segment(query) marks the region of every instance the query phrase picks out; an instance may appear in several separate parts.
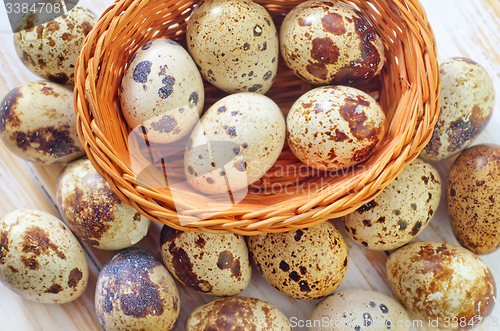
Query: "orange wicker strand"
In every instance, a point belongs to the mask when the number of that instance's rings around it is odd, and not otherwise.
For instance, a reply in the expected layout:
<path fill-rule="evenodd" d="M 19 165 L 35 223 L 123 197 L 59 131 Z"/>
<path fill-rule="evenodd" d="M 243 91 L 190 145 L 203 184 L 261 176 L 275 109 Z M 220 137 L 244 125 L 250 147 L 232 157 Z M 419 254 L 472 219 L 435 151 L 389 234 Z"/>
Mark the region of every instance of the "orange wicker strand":
<path fill-rule="evenodd" d="M 376 153 L 361 165 L 335 172 L 322 172 L 308 168 L 297 160 L 289 150 L 285 149 L 276 163 L 260 181 L 251 185 L 245 199 L 233 206 L 221 196 L 203 196 L 186 185 L 170 189 L 166 184 L 164 173 L 178 181 L 183 178 L 182 157 L 165 166 L 154 164 L 155 170 L 140 178 L 133 173 L 133 161 L 145 167 L 150 161 L 143 155 L 131 155 L 131 149 L 137 150 L 139 145 L 128 137 L 131 131 L 121 114 L 118 90 L 127 63 L 137 49 L 148 40 L 161 37 L 170 38 L 182 43 L 190 14 L 197 1 L 183 0 L 118 0 L 106 10 L 88 36 L 76 65 L 74 97 L 78 133 L 89 159 L 119 197 L 150 219 L 183 231 L 230 232 L 245 235 L 287 231 L 311 226 L 353 211 L 374 198 L 411 162 L 415 159 L 430 139 L 439 114 L 440 82 L 434 35 L 419 0 L 338 0 L 356 8 L 368 17 L 378 32 L 385 47 L 386 61 L 379 80 L 375 80 L 367 85 L 376 94 L 389 122 L 386 138 Z M 295 99 L 313 87 L 298 78 L 280 61 L 278 73 L 272 89 L 266 94 L 277 103 L 285 114 Z M 304 0 L 257 0 L 275 17 L 282 16 Z M 226 94 L 206 83 L 206 108 Z M 161 155 L 162 150 L 155 147 L 148 151 L 156 157 Z M 148 187 L 155 182 L 159 187 Z"/>

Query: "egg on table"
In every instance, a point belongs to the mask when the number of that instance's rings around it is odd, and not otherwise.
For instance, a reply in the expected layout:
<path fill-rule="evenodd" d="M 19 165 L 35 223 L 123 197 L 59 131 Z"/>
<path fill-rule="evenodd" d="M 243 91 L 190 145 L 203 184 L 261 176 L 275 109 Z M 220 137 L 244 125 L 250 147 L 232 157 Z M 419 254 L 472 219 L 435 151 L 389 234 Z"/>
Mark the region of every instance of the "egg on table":
<path fill-rule="evenodd" d="M 198 66 L 204 78 L 213 85 L 228 93 L 249 92 L 266 93 L 270 88 L 276 76 L 278 65 L 279 46 L 277 30 L 270 15 L 264 7 L 252 1 L 246 0 L 208 0 L 200 2 L 190 17 L 187 27 L 187 43 L 189 51 Z"/>
<path fill-rule="evenodd" d="M 278 309 L 272 305 L 259 299 L 247 297 L 229 297 L 209 302 L 193 310 L 187 319 L 184 330 L 189 331 L 226 330 L 281 331 L 291 331 L 293 330 L 287 317 Z M 217 325 L 217 329 L 213 328 Z"/>
<path fill-rule="evenodd" d="M 120 199 L 111 189 L 108 183 L 95 169 L 89 159 L 80 159 L 73 162 L 63 169 L 59 175 L 56 186 L 56 199 L 59 210 L 66 223 L 77 237 L 83 241 L 99 249 L 114 250 L 126 248 L 138 242 L 147 234 L 150 222 L 146 217 L 142 215 L 135 209 Z"/>
<path fill-rule="evenodd" d="M 142 249 L 134 248 L 128 248 L 115 254 L 111 260 L 104 265 L 97 280 L 95 296 L 96 312 L 103 331 L 119 330 L 138 331 L 171 331 L 175 329 L 180 311 L 179 295 L 174 280 L 165 267 L 154 255 Z"/>
<path fill-rule="evenodd" d="M 305 93 L 293 104 L 287 116 L 286 121 L 289 147 L 298 159 L 310 167 L 322 170 L 339 170 L 359 163 L 370 157 L 376 150 L 382 142 L 386 129 L 386 120 L 385 115 L 381 108 L 373 98 L 367 94 L 352 87 L 340 86 L 327 86 L 316 88 Z"/>
<path fill-rule="evenodd" d="M 303 300 L 316 299 L 330 294 L 340 285 L 346 274 L 348 265 L 348 255 L 347 246 L 342 236 L 331 223 L 327 221 L 309 228 L 281 233 L 270 233 L 247 237 L 250 253 L 257 267 L 267 282 L 286 295 Z"/>
<path fill-rule="evenodd" d="M 204 193 L 213 194 L 237 191 L 246 187 L 259 179 L 269 170 L 279 157 L 285 142 L 286 132 L 284 116 L 279 107 L 269 97 L 256 93 L 245 92 L 230 95 L 218 101 L 209 108 L 204 114 L 190 136 L 184 156 L 184 171 L 189 184 L 197 190 Z"/>
<path fill-rule="evenodd" d="M 147 42 L 134 53 L 127 66 L 121 82 L 120 95 L 120 102 L 123 115 L 129 126 L 133 129 L 139 128 L 139 133 L 147 135 L 147 139 L 152 142 L 165 143 L 174 142 L 188 135 L 199 119 L 204 105 L 204 90 L 202 78 L 190 55 L 182 46 L 171 40 L 163 38 L 158 38 Z"/>
<path fill-rule="evenodd" d="M 427 161 L 438 161 L 449 158 L 458 154 L 469 146 L 484 129 L 491 118 L 495 103 L 495 90 L 492 80 L 484 68 L 477 63 L 467 58 L 453 58 L 443 61 L 440 65 L 441 88 L 440 99 L 440 114 L 431 139 L 419 156 Z"/>
<path fill-rule="evenodd" d="M 87 286 L 89 273 L 85 254 L 79 242 L 64 223 L 51 214 L 42 211 L 22 209 L 5 214 L 0 220 L 0 281 L 9 288 L 26 299 L 42 303 L 61 304 L 73 301 L 83 294 Z"/>
<path fill-rule="evenodd" d="M 409 242 L 419 234 L 429 223 L 437 209 L 441 195 L 441 181 L 438 171 L 429 164 L 421 160 L 417 159 L 410 164 L 373 200 L 363 205 L 355 211 L 345 216 L 343 222 L 350 237 L 356 242 L 368 248 L 378 250 L 390 250 L 400 247 Z"/>
<path fill-rule="evenodd" d="M 200 232 L 185 232 L 173 229 L 165 225 L 161 231 L 160 240 L 160 247 L 162 260 L 172 275 L 183 284 L 203 293 L 218 296 L 229 296 L 238 294 L 246 288 L 251 278 L 251 269 L 247 246 L 243 236 L 235 234 L 216 234 Z"/>
<path fill-rule="evenodd" d="M 395 295 L 409 311 L 424 321 L 437 321 L 438 327 L 444 329 L 466 330 L 480 324 L 482 320 L 490 315 L 493 310 L 496 299 L 496 288 L 494 279 L 486 264 L 470 251 L 464 248 L 450 244 L 435 242 L 415 242 L 407 245 L 393 252 L 389 257 L 386 264 L 388 281 Z"/>
<path fill-rule="evenodd" d="M 396 300 L 388 296 L 381 293 L 369 290 L 357 289 L 345 289 L 347 290 L 338 291 L 323 299 L 314 309 L 309 320 L 310 325 L 307 331 L 324 331 L 333 330 L 337 331 L 382 330 L 389 330 L 408 331 L 411 324 L 409 316 L 405 308 Z"/>
<path fill-rule="evenodd" d="M 50 7 L 55 11 L 61 3 L 60 1 L 45 1 L 37 4 L 36 12 L 28 11 L 17 23 L 18 32 L 14 33 L 14 46 L 19 57 L 28 69 L 39 76 L 61 84 L 74 84 L 74 77 L 75 65 L 86 36 L 97 22 L 97 16 L 84 7 L 76 6 L 64 14 L 46 23 L 40 24 Z"/>
<path fill-rule="evenodd" d="M 77 135 L 76 124 L 76 116 L 73 103 L 73 94 L 71 90 L 61 85 L 46 81 L 37 81 L 23 84 L 10 91 L 0 103 L 0 138 L 8 149 L 17 156 L 28 161 L 44 165 L 66 163 L 86 155 Z"/>
<path fill-rule="evenodd" d="M 500 146 L 490 144 L 488 145 L 479 145 L 471 147 L 462 152 L 453 164 L 448 175 L 446 193 L 448 212 L 454 233 L 460 244 L 466 248 L 477 254 L 486 254 L 494 252 L 500 249 L 500 207 L 497 200 L 500 200 Z"/>
<path fill-rule="evenodd" d="M 287 14 L 280 28 L 280 47 L 282 56 L 286 64 L 297 76 L 314 85 L 358 85 L 372 78 L 380 72 L 384 63 L 384 47 L 375 30 L 367 19 L 362 13 L 343 3 L 334 1 L 316 0 L 309 0 L 301 3 Z"/>

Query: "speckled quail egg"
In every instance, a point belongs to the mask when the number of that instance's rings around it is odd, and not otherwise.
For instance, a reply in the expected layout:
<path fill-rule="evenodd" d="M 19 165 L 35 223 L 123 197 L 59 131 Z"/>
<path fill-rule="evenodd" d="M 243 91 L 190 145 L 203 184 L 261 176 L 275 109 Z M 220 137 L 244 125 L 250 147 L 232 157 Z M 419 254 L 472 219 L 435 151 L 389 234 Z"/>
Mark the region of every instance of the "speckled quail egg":
<path fill-rule="evenodd" d="M 309 323 L 308 331 L 325 331 L 329 330 L 342 331 L 357 331 L 361 330 L 374 331 L 386 331 L 391 330 L 408 331 L 411 324 L 407 311 L 398 301 L 388 296 L 378 292 L 360 289 L 348 289 L 340 291 L 334 293 L 323 300 L 314 308 Z"/>
<path fill-rule="evenodd" d="M 400 247 L 409 242 L 419 234 L 428 224 L 438 207 L 441 195 L 441 182 L 439 174 L 435 168 L 421 160 L 417 159 L 410 164 L 373 200 L 363 205 L 355 211 L 344 217 L 344 224 L 349 235 L 359 244 L 371 249 L 382 250 L 390 250 Z"/>
<path fill-rule="evenodd" d="M 467 58 L 453 58 L 443 61 L 440 65 L 441 88 L 440 99 L 440 114 L 431 139 L 419 156 L 424 159 L 430 161 L 438 161 L 449 158 L 458 154 L 470 145 L 473 141 L 484 129 L 491 118 L 495 103 L 495 92 L 493 83 L 486 70 L 477 63 Z"/>
<path fill-rule="evenodd" d="M 163 262 L 174 277 L 183 284 L 189 286 L 202 293 L 218 296 L 229 296 L 238 294 L 246 288 L 251 278 L 251 268 L 248 255 L 248 250 L 244 238 L 236 234 L 217 234 L 198 232 L 185 232 L 173 229 L 165 225 L 162 230 L 160 237 L 161 254 Z"/>
<path fill-rule="evenodd" d="M 150 221 L 135 209 L 120 199 L 111 189 L 109 185 L 95 169 L 88 159 L 82 159 L 73 162 L 63 169 L 59 175 L 56 186 L 56 196 L 57 204 L 63 218 L 75 235 L 85 242 L 100 249 L 113 250 L 126 248 L 138 242 L 147 234 Z"/>
<path fill-rule="evenodd" d="M 184 158 L 184 171 L 189 184 L 199 191 L 209 194 L 232 192 L 245 188 L 259 179 L 271 168 L 278 158 L 284 145 L 286 135 L 285 120 L 280 108 L 269 97 L 256 93 L 245 92 L 230 95 L 218 101 L 205 112 L 189 138 Z"/>
<path fill-rule="evenodd" d="M 77 299 L 86 290 L 89 274 L 87 262 L 84 251 L 76 238 L 64 223 L 54 216 L 42 211 L 22 209 L 5 214 L 0 220 L 0 281 L 9 288 L 26 299 L 43 303 L 58 304 L 66 303 Z"/>
<path fill-rule="evenodd" d="M 375 152 L 384 137 L 386 129 L 385 115 L 381 108 L 371 96 L 355 88 L 343 86 L 327 86 L 310 90 L 300 97 L 291 107 L 286 120 L 288 136 L 288 142 L 292 151 L 298 159 L 310 167 L 322 170 L 337 170 L 357 164 L 365 160 Z"/>
<path fill-rule="evenodd" d="M 494 279 L 488 267 L 475 255 L 467 249 L 447 243 L 431 242 L 415 242 L 398 249 L 391 254 L 387 261 L 387 275 L 389 283 L 396 296 L 411 313 L 424 320 L 438 321 L 439 328 L 448 329 L 466 330 L 478 325 L 483 319 L 492 313 L 495 302 L 496 289 Z"/>
<path fill-rule="evenodd" d="M 266 93 L 270 88 L 276 76 L 278 64 L 279 46 L 277 30 L 270 15 L 261 5 L 249 0 L 207 0 L 201 1 L 190 17 L 187 28 L 187 43 L 189 51 L 206 80 L 227 93 L 248 92 Z"/>
<path fill-rule="evenodd" d="M 56 164 L 69 162 L 75 159 L 82 157 L 85 153 L 77 135 L 76 124 L 76 117 L 73 104 L 73 95 L 72 91 L 56 83 L 43 81 L 36 81 L 23 84 L 13 89 L 5 96 L 0 105 L 0 137 L 8 149 L 17 156 L 31 162 L 42 164 Z"/>
<path fill-rule="evenodd" d="M 140 127 L 140 133 L 146 134 L 149 141 L 163 143 L 174 142 L 188 135 L 199 119 L 204 105 L 204 90 L 202 78 L 196 66 L 188 52 L 180 45 L 169 39 L 159 38 L 147 42 L 139 49 L 134 54 L 128 64 L 121 82 L 120 101 L 123 114 L 129 126 L 133 129 Z"/>
<path fill-rule="evenodd" d="M 80 6 L 76 6 L 65 14 L 43 24 L 39 24 L 40 20 L 45 13 L 41 8 L 37 8 L 36 13 L 29 11 L 16 23 L 20 32 L 14 33 L 14 43 L 18 56 L 30 71 L 44 78 L 63 84 L 74 84 L 74 77 L 75 65 L 86 36 L 97 22 L 97 16 L 87 9 Z M 60 5 L 60 1 L 54 1 L 51 8 L 53 8 L 56 3 Z M 46 9 L 48 9 L 49 2 Z"/>
<path fill-rule="evenodd" d="M 264 301 L 255 298 L 245 297 L 231 297 L 209 302 L 197 308 L 189 315 L 184 328 L 185 331 L 206 331 L 216 327 L 218 328 L 213 330 L 241 330 L 264 331 L 293 331 L 288 319 L 281 311 L 272 305 Z"/>
<path fill-rule="evenodd" d="M 304 300 L 316 299 L 332 293 L 340 284 L 344 278 L 348 267 L 348 255 L 347 246 L 342 236 L 331 223 L 325 222 L 312 227 L 283 233 L 271 233 L 248 237 L 247 241 L 250 253 L 258 269 L 266 280 L 278 290 L 289 296 Z"/>
<path fill-rule="evenodd" d="M 384 48 L 377 33 L 365 16 L 360 12 L 345 4 L 336 1 L 312 0 L 301 3 L 287 14 L 280 28 L 280 45 L 281 53 L 286 64 L 297 76 L 314 85 L 328 85 L 332 84 L 345 85 L 360 84 L 372 78 L 380 72 L 384 63 Z"/>
<path fill-rule="evenodd" d="M 165 267 L 154 255 L 142 249 L 134 248 L 128 248 L 115 254 L 111 260 L 104 265 L 99 275 L 96 286 L 95 300 L 96 312 L 103 331 L 119 330 L 138 331 L 149 331 L 160 330 L 171 331 L 175 329 L 180 310 L 180 303 L 178 291 L 174 280 Z"/>
<path fill-rule="evenodd" d="M 454 233 L 461 245 L 477 254 L 488 254 L 500 249 L 500 207 L 496 200 L 500 200 L 500 145 L 477 145 L 465 150 L 454 162 L 448 175 L 446 193 L 448 212 Z"/>

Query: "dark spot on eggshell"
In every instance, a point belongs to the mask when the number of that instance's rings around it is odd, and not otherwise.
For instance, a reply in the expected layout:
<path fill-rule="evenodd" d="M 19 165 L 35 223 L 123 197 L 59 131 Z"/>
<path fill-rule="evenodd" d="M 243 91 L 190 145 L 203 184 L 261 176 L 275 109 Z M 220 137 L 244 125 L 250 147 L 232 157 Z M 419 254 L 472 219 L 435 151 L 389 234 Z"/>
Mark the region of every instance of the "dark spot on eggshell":
<path fill-rule="evenodd" d="M 227 250 L 220 253 L 219 254 L 217 265 L 220 270 L 230 269 L 231 271 L 232 276 L 237 278 L 242 276 L 241 275 L 241 271 L 240 260 L 238 259 L 234 259 L 233 254 L 229 251 Z"/>
<path fill-rule="evenodd" d="M 411 205 L 410 205 L 412 210 L 416 211 L 417 209 L 417 205 L 415 203 L 411 203 Z"/>
<path fill-rule="evenodd" d="M 8 123 L 12 127 L 20 127 L 21 122 L 17 116 L 16 111 L 19 100 L 24 96 L 20 91 L 20 87 L 16 87 L 7 94 L 3 99 L 0 106 L 0 133 L 4 132 Z"/>
<path fill-rule="evenodd" d="M 263 77 L 264 81 L 265 81 L 269 80 L 272 76 L 272 71 L 269 71 L 265 73 Z"/>
<path fill-rule="evenodd" d="M 153 40 L 151 40 L 147 42 L 141 47 L 142 50 L 146 50 L 150 48 L 153 43 Z"/>
<path fill-rule="evenodd" d="M 368 243 L 363 241 L 362 244 L 364 247 L 368 247 Z"/>
<path fill-rule="evenodd" d="M 413 227 L 411 233 L 412 236 L 416 236 L 420 230 L 422 225 L 422 222 L 421 221 L 417 221 Z"/>
<path fill-rule="evenodd" d="M 175 118 L 169 115 L 164 115 L 161 119 L 155 122 L 152 122 L 151 125 L 152 129 L 158 132 L 163 133 L 171 133 L 176 134 L 181 129 L 177 128 L 178 123 Z"/>
<path fill-rule="evenodd" d="M 399 230 L 404 230 L 406 229 L 408 224 L 407 223 L 407 222 L 403 220 L 399 220 L 398 223 L 399 226 Z"/>
<path fill-rule="evenodd" d="M 52 33 L 60 29 L 60 26 L 57 21 L 53 20 L 48 22 L 47 23 L 46 28 L 48 33 Z"/>
<path fill-rule="evenodd" d="M 43 255 L 48 255 L 49 251 L 53 251 L 59 259 L 66 260 L 65 254 L 60 250 L 58 246 L 53 243 L 50 239 L 48 234 L 42 229 L 36 226 L 33 226 L 26 229 L 24 233 L 22 251 L 26 257 L 24 261 L 25 265 L 32 269 L 38 269 L 39 265 L 37 261 L 36 262 L 36 257 Z"/>
<path fill-rule="evenodd" d="M 328 159 L 330 160 L 334 160 L 337 156 L 335 152 L 335 149 L 333 148 L 331 148 L 327 155 Z"/>
<path fill-rule="evenodd" d="M 313 76 L 321 80 L 326 80 L 328 75 L 328 71 L 325 64 L 321 63 L 312 63 L 314 64 L 309 64 L 306 66 L 306 70 Z M 299 77 L 302 76 L 301 78 L 304 79 L 304 78 L 301 74 Z"/>
<path fill-rule="evenodd" d="M 149 74 L 150 74 L 151 70 L 152 62 L 147 60 L 139 63 L 138 63 L 133 72 L 133 78 L 135 82 L 143 84 L 147 82 Z"/>
<path fill-rule="evenodd" d="M 343 17 L 340 15 L 336 13 L 329 13 L 324 16 L 321 18 L 323 29 L 328 32 L 337 35 L 341 35 L 345 33 L 346 31 L 345 27 L 343 23 Z"/>
<path fill-rule="evenodd" d="M 255 84 L 247 90 L 250 92 L 256 92 L 262 88 L 264 86 L 261 84 Z"/>
<path fill-rule="evenodd" d="M 315 38 L 312 42 L 311 56 L 317 63 L 324 64 L 335 64 L 338 60 L 339 55 L 339 51 L 338 46 L 336 46 L 330 38 Z"/>
<path fill-rule="evenodd" d="M 82 279 L 83 275 L 81 270 L 77 268 L 73 268 L 75 269 L 72 269 L 68 277 L 68 286 L 71 288 L 76 289 L 77 286 L 81 279 Z"/>
<path fill-rule="evenodd" d="M 197 106 L 197 105 L 199 101 L 199 97 L 198 92 L 192 92 L 190 95 L 188 100 L 189 104 L 189 108 L 193 108 L 193 107 Z"/>
<path fill-rule="evenodd" d="M 235 127 L 229 127 L 227 130 L 228 135 L 232 136 L 236 136 L 237 134 L 236 135 L 236 131 Z"/>
<path fill-rule="evenodd" d="M 356 331 L 361 331 L 361 327 L 359 326 L 355 326 L 354 329 Z"/>
<path fill-rule="evenodd" d="M 370 210 L 374 208 L 379 205 L 373 200 L 363 205 L 357 209 L 357 211 L 359 214 L 363 214 L 365 212 Z"/>
<path fill-rule="evenodd" d="M 215 184 L 214 183 L 214 180 L 212 178 L 208 177 L 207 179 L 206 177 L 206 182 L 211 185 Z"/>
<path fill-rule="evenodd" d="M 23 51 L 23 55 L 21 59 L 24 64 L 29 67 L 30 66 L 36 66 L 36 65 L 32 57 L 25 51 Z"/>
<path fill-rule="evenodd" d="M 346 267 L 348 263 L 348 259 L 346 257 L 343 264 L 344 267 Z"/>
<path fill-rule="evenodd" d="M 450 190 L 450 196 L 452 197 L 456 196 L 456 192 L 452 187 Z"/>
<path fill-rule="evenodd" d="M 200 234 L 197 239 L 195 241 L 195 246 L 200 249 L 203 249 L 204 248 L 206 244 L 206 241 Z"/>
<path fill-rule="evenodd" d="M 62 291 L 63 289 L 61 285 L 57 284 L 53 284 L 44 292 L 47 293 L 56 294 Z"/>
<path fill-rule="evenodd" d="M 100 275 L 104 280 L 100 289 L 102 297 L 104 301 L 104 308 L 106 312 L 111 312 L 113 308 L 114 303 L 119 301 L 119 305 L 125 315 L 137 318 L 142 318 L 154 315 L 159 316 L 163 314 L 165 307 L 165 303 L 161 297 L 159 285 L 152 281 L 150 274 L 155 268 L 163 266 L 158 259 L 148 252 L 137 248 L 128 248 L 117 253 L 102 269 Z"/>
<path fill-rule="evenodd" d="M 296 230 L 294 237 L 295 242 L 296 241 L 300 241 L 304 233 L 303 231 L 299 229 L 300 230 Z M 306 230 L 305 228 L 304 230 Z"/>
<path fill-rule="evenodd" d="M 69 81 L 70 77 L 65 73 L 58 73 L 54 74 L 50 74 L 48 75 L 48 79 L 54 82 L 61 84 L 65 84 Z"/>
<path fill-rule="evenodd" d="M 165 99 L 169 97 L 173 92 L 173 87 L 176 81 L 174 77 L 169 75 L 165 76 L 162 80 L 162 84 L 166 85 L 161 87 L 160 87 L 158 91 L 158 94 L 161 99 Z"/>
<path fill-rule="evenodd" d="M 372 225 L 371 221 L 366 219 L 367 220 L 364 220 L 362 221 L 364 226 L 367 227 L 371 227 Z"/>
<path fill-rule="evenodd" d="M 5 258 L 7 255 L 9 251 L 9 243 L 8 232 L 0 232 L 0 264 L 5 264 Z"/>
<path fill-rule="evenodd" d="M 281 261 L 279 266 L 282 271 L 287 272 L 290 270 L 289 264 L 284 261 Z"/>
<path fill-rule="evenodd" d="M 260 51 L 264 51 L 267 50 L 267 42 L 264 42 L 261 48 L 260 47 Z"/>
<path fill-rule="evenodd" d="M 243 47 L 244 50 L 246 51 L 250 49 L 250 44 L 246 43 L 245 43 Z"/>
<path fill-rule="evenodd" d="M 237 155 L 241 155 L 241 151 L 240 148 L 236 147 L 233 149 L 234 154 Z"/>
<path fill-rule="evenodd" d="M 39 27 L 38 25 L 36 29 L 37 35 L 37 39 L 42 39 L 43 37 L 44 26 L 43 25 L 39 25 Z"/>
<path fill-rule="evenodd" d="M 382 312 L 382 313 L 387 314 L 389 311 L 388 307 L 384 304 L 380 304 L 380 306 L 379 306 Z"/>
<path fill-rule="evenodd" d="M 254 30 L 253 28 L 253 32 L 254 36 L 261 36 L 263 31 L 261 26 L 259 25 L 255 25 Z"/>
<path fill-rule="evenodd" d="M 165 244 L 173 242 L 182 232 L 166 225 L 165 224 L 162 228 L 160 235 L 160 245 L 162 249 Z"/>
<path fill-rule="evenodd" d="M 31 270 L 38 270 L 40 266 L 38 262 L 35 257 L 31 256 L 30 257 L 22 256 L 21 259 L 22 263 L 28 268 Z"/>
<path fill-rule="evenodd" d="M 295 282 L 299 282 L 301 278 L 301 277 L 296 271 L 292 271 L 289 275 L 290 279 L 294 280 Z"/>
<path fill-rule="evenodd" d="M 79 25 L 79 28 L 81 28 L 83 32 L 84 36 L 87 36 L 90 31 L 91 31 L 93 27 L 88 21 L 84 21 L 85 22 L 81 22 L 83 23 Z"/>
<path fill-rule="evenodd" d="M 188 255 L 184 249 L 176 246 L 175 242 L 170 242 L 168 249 L 172 258 L 172 265 L 175 272 L 180 281 L 184 284 L 193 288 L 198 291 L 205 292 L 211 292 L 213 287 L 208 281 L 202 279 L 194 273 L 193 269 L 193 265 Z"/>
<path fill-rule="evenodd" d="M 376 306 L 376 303 L 374 302 L 369 302 L 369 306 L 373 308 L 377 307 Z"/>
<path fill-rule="evenodd" d="M 385 221 L 385 217 L 381 217 L 376 221 L 379 223 L 384 223 Z"/>
<path fill-rule="evenodd" d="M 425 185 L 427 185 L 429 180 L 428 177 L 424 176 L 421 177 L 421 178 Z"/>
<path fill-rule="evenodd" d="M 447 148 L 447 152 L 454 152 L 461 149 L 464 144 L 474 139 L 481 133 L 488 123 L 492 115 L 492 113 L 485 117 L 482 116 L 482 110 L 478 105 L 474 105 L 472 112 L 469 119 L 467 120 L 460 118 L 452 122 L 446 132 L 448 136 L 448 140 L 450 144 Z"/>
<path fill-rule="evenodd" d="M 365 327 L 368 327 L 372 325 L 373 324 L 373 320 L 371 315 L 368 313 L 364 313 L 363 316 L 363 323 Z"/>
<path fill-rule="evenodd" d="M 392 326 L 392 325 L 391 321 L 387 320 L 386 319 L 385 324 L 387 329 L 390 330 Z"/>
<path fill-rule="evenodd" d="M 239 161 L 235 163 L 234 162 L 234 166 L 238 171 L 242 172 L 246 171 L 247 165 L 247 164 L 245 160 L 240 160 L 242 161 Z"/>
<path fill-rule="evenodd" d="M 311 292 L 311 290 L 307 281 L 302 280 L 302 281 L 299 282 L 299 287 L 301 292 Z"/>
<path fill-rule="evenodd" d="M 226 106 L 223 106 L 219 108 L 218 111 L 220 113 L 226 112 L 227 110 Z"/>

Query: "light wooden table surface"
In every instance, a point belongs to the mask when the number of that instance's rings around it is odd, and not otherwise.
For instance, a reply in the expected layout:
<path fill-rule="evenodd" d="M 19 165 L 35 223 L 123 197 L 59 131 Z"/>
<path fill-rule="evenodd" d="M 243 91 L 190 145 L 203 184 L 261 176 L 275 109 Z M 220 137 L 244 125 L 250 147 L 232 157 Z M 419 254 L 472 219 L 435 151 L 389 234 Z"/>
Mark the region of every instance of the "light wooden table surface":
<path fill-rule="evenodd" d="M 469 57 L 482 65 L 493 79 L 497 95 L 500 100 L 500 1 L 494 0 L 421 0 L 437 38 L 439 59 L 458 56 Z M 89 285 L 84 295 L 74 302 L 62 305 L 46 305 L 27 301 L 9 290 L 0 283 L 0 331 L 16 330 L 25 331 L 38 330 L 63 331 L 82 330 L 101 330 L 94 311 L 94 296 L 95 284 L 100 268 L 111 258 L 112 252 L 100 251 L 86 247 L 91 273 Z M 15 157 L 0 142 L 0 215 L 21 208 L 35 208 L 59 215 L 54 202 L 55 181 L 62 166 L 39 166 L 30 164 Z M 386 253 L 367 250 L 350 240 L 339 222 L 335 225 L 343 232 L 349 247 L 350 261 L 347 274 L 339 289 L 356 288 L 373 289 L 392 296 L 386 280 L 385 262 L 387 257 Z M 0 99 L 10 90 L 21 83 L 40 79 L 25 68 L 14 51 L 12 34 L 9 29 L 4 7 L 0 9 Z M 299 320 L 307 320 L 318 301 L 304 302 L 285 297 L 265 282 L 255 269 L 251 283 L 241 295 L 256 297 L 274 304 L 290 318 L 294 317 Z M 443 195 L 439 209 L 429 225 L 418 238 L 422 240 L 437 240 L 456 244 L 448 219 Z M 187 317 L 194 308 L 213 299 L 179 285 L 182 304 L 178 330 L 182 330 Z M 500 143 L 500 102 L 497 101 L 494 114 L 488 126 L 474 143 Z M 153 223 L 148 236 L 137 245 L 159 255 L 158 240 L 160 225 Z M 500 251 L 480 258 L 486 262 L 500 287 Z M 80 4 L 99 15 L 111 4 L 112 0 L 81 0 Z M 450 168 L 452 160 L 435 164 L 444 180 Z M 491 317 L 500 318 L 500 304 L 498 304 Z M 499 331 L 500 328 L 481 326 L 477 330 Z"/>

